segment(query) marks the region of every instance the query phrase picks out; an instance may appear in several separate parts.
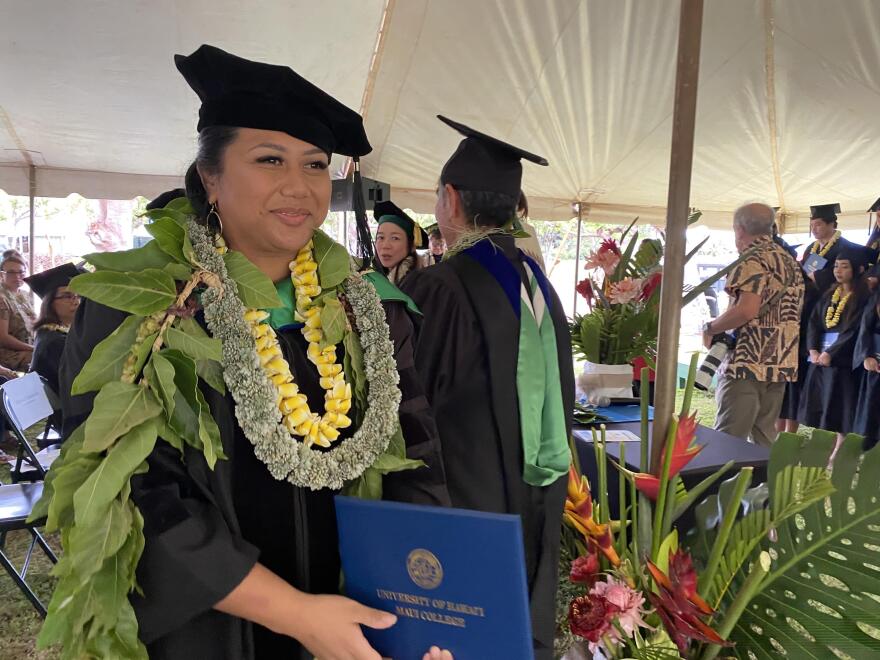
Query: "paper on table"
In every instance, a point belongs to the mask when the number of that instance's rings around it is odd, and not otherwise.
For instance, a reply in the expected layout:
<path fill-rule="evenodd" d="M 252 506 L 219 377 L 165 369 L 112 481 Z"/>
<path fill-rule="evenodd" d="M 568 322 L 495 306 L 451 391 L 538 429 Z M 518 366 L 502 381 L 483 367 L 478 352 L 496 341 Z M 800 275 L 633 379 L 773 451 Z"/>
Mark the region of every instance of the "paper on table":
<path fill-rule="evenodd" d="M 606 443 L 635 442 L 640 442 L 640 437 L 630 431 L 622 430 L 606 430 L 605 437 Z"/>

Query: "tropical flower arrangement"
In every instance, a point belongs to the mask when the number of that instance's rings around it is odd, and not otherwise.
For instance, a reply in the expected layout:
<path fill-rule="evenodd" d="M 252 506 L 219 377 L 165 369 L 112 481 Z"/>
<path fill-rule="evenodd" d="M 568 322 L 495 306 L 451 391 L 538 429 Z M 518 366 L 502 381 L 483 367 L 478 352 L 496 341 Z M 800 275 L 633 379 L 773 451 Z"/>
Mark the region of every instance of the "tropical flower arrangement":
<path fill-rule="evenodd" d="M 576 284 L 576 290 L 586 301 L 589 311 L 582 315 L 575 315 L 570 324 L 574 357 L 597 364 L 608 365 L 625 365 L 640 357 L 649 365 L 653 365 L 655 360 L 664 246 L 661 239 L 645 238 L 639 241 L 639 231 L 632 231 L 637 219 L 622 232 L 619 241 L 608 237 L 589 255 L 585 267 L 591 274 Z M 689 304 L 751 253 L 747 253 L 691 290 L 683 297 L 682 306 Z M 708 238 L 693 249 L 686 257 L 686 261 L 693 257 Z M 689 224 L 694 222 L 701 216 L 697 210 L 690 216 Z"/>
<path fill-rule="evenodd" d="M 574 451 L 564 515 L 555 654 L 557 658 L 679 658 L 709 660 L 719 656 L 741 658 L 876 658 L 880 641 L 880 450 L 862 451 L 862 438 L 848 436 L 829 470 L 829 460 L 835 444 L 834 434 L 816 430 L 810 437 L 781 433 L 772 449 L 765 482 L 752 487 L 753 467 L 742 468 L 726 481 L 719 481 L 732 468 L 732 461 L 698 483 L 685 488 L 680 472 L 703 448 L 694 444 L 697 417 L 689 412 L 696 363 L 694 359 L 681 412 L 674 416 L 664 445 L 662 466 L 656 471 L 638 472 L 627 467 L 626 445 L 621 442 L 615 461 L 609 457 L 604 428 L 594 432 L 593 457 L 596 461 L 597 487 L 592 492 Z M 639 465 L 648 465 L 647 402 L 644 398 Z M 616 507 L 609 503 L 608 469 L 620 473 Z"/>
<path fill-rule="evenodd" d="M 366 275 L 359 274 L 346 250 L 321 232 L 290 261 L 291 279 L 296 294 L 295 313 L 325 394 L 322 413 L 311 412 L 283 356 L 265 310 L 283 307 L 273 283 L 242 254 L 233 251 L 194 220 L 194 212 L 185 198 L 147 213 L 153 220 L 146 228 L 155 239 L 139 249 L 85 256 L 96 270 L 72 279 L 70 289 L 94 301 L 129 314 L 117 329 L 97 345 L 71 386 L 74 395 L 96 392 L 92 413 L 69 437 L 46 479 L 41 500 L 34 507 L 31 520 L 46 518 L 46 531 L 60 531 L 64 555 L 54 570 L 58 580 L 38 642 L 41 647 L 60 644 L 63 658 L 106 657 L 147 658 L 128 594 L 137 589 L 135 574 L 144 546 L 144 519 L 131 497 L 131 477 L 148 471 L 147 459 L 160 439 L 178 452 L 182 461 L 191 452 L 201 453 L 210 469 L 225 458 L 220 432 L 204 392 L 231 393 L 238 424 L 273 477 L 310 489 L 343 488 L 348 494 L 371 498 L 381 497 L 382 475 L 423 465 L 407 458 L 397 414 L 401 396 L 391 340 L 379 294 Z M 354 432 L 343 442 L 340 431 L 350 427 Z M 201 309 L 208 331 L 194 317 Z M 345 348 L 341 364 L 337 348 Z"/>

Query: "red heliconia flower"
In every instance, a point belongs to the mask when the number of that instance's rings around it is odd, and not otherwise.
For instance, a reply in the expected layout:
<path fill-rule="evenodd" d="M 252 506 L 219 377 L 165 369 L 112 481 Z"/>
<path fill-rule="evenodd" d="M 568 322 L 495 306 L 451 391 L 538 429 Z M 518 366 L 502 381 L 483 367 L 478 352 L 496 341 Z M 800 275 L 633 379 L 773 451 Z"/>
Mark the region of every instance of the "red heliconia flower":
<path fill-rule="evenodd" d="M 577 531 L 582 534 L 587 544 L 602 553 L 614 567 L 620 566 L 620 559 L 613 546 L 609 525 L 598 523 L 593 517 L 593 505 L 588 481 L 585 476 L 578 474 L 572 463 L 569 470 L 568 493 L 565 503 L 563 517 L 564 521 Z"/>
<path fill-rule="evenodd" d="M 608 238 L 603 240 L 597 252 L 601 254 L 602 253 L 609 251 L 619 256 L 621 255 L 621 251 L 617 243 L 614 239 Z"/>
<path fill-rule="evenodd" d="M 669 554 L 669 575 L 664 574 L 651 560 L 647 562 L 648 568 L 659 589 L 659 593 L 647 592 L 648 598 L 662 621 L 668 633 L 683 655 L 686 655 L 689 640 L 693 639 L 698 641 L 728 646 L 733 644 L 724 640 L 700 618 L 716 613 L 697 593 L 697 579 L 690 555 L 681 549 Z"/>
<path fill-rule="evenodd" d="M 572 583 L 590 586 L 595 582 L 599 575 L 600 567 L 598 552 L 591 548 L 587 555 L 577 557 L 572 563 L 569 578 Z"/>
<path fill-rule="evenodd" d="M 703 449 L 702 445 L 690 445 L 696 436 L 696 412 L 690 416 L 680 419 L 674 441 L 674 446 L 669 471 L 668 479 L 670 480 L 674 477 Z M 648 473 L 635 473 L 634 479 L 637 489 L 656 502 L 660 485 L 660 476 Z"/>
<path fill-rule="evenodd" d="M 593 285 L 590 278 L 585 278 L 576 285 L 576 290 L 587 302 L 590 308 L 592 308 L 594 297 Z"/>
<path fill-rule="evenodd" d="M 646 301 L 650 299 L 654 292 L 660 285 L 662 278 L 662 274 L 660 271 L 653 273 L 643 280 L 642 289 L 639 298 L 640 301 Z"/>
<path fill-rule="evenodd" d="M 593 643 L 599 642 L 605 633 L 611 628 L 613 616 L 620 610 L 604 597 L 587 595 L 578 597 L 572 600 L 569 610 L 569 625 L 572 633 Z"/>

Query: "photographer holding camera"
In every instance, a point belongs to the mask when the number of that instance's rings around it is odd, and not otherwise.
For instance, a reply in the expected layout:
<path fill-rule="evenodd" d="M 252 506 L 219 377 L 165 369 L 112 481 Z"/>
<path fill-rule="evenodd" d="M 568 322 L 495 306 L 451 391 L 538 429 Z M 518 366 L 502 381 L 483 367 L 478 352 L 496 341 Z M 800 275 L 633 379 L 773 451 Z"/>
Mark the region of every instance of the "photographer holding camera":
<path fill-rule="evenodd" d="M 804 286 L 797 262 L 771 238 L 776 214 L 768 204 L 752 203 L 741 207 L 734 212 L 733 225 L 737 249 L 741 254 L 752 247 L 754 253 L 731 272 L 727 279 L 726 290 L 732 301 L 728 311 L 704 325 L 703 340 L 707 348 L 722 341 L 730 346 L 722 366 L 716 393 L 717 410 L 715 429 L 768 447 L 775 437 L 775 423 L 780 411 L 786 383 L 798 379 L 799 320 L 804 294 Z"/>

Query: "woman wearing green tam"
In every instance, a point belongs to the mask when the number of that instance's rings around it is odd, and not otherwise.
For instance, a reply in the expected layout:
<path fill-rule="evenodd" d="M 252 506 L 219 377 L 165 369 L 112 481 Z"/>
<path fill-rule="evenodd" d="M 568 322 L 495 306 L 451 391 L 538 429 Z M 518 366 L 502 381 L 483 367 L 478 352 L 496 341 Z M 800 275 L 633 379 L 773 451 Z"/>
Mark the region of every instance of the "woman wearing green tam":
<path fill-rule="evenodd" d="M 378 224 L 375 244 L 377 257 L 383 271 L 392 283 L 399 286 L 407 274 L 422 267 L 422 264 L 417 256 L 416 249 L 428 249 L 428 237 L 425 231 L 402 210 L 389 200 L 375 204 L 374 217 Z"/>

